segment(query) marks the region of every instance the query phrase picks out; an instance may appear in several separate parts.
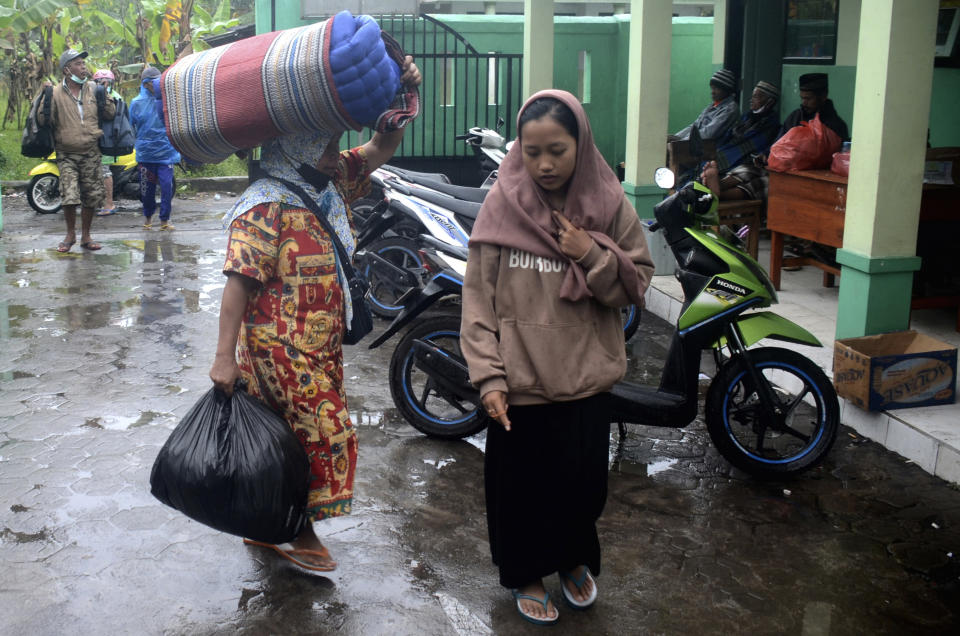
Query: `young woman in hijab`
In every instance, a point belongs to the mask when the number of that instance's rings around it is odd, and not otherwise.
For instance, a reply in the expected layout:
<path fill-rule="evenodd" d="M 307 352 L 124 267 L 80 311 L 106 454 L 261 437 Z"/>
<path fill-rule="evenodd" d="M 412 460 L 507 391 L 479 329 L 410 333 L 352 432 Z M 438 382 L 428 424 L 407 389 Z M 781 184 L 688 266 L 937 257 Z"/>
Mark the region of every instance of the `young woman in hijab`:
<path fill-rule="evenodd" d="M 329 236 L 301 199 L 278 181 L 268 177 L 252 182 L 224 219 L 230 234 L 224 272 L 228 276 L 221 303 L 219 335 L 215 359 L 209 374 L 215 385 L 230 394 L 237 377 L 246 381 L 248 392 L 283 414 L 306 449 L 310 461 L 311 481 L 307 504 L 308 524 L 291 544 L 273 545 L 244 539 L 244 543 L 264 546 L 308 570 L 332 571 L 337 565 L 314 531 L 313 522 L 350 513 L 357 456 L 357 438 L 347 408 L 343 377 L 342 336 L 352 317 L 351 300 Z M 265 173 L 296 184 L 320 205 L 335 233 L 352 259 L 355 243 L 348 205 L 369 191 L 369 174 L 390 158 L 402 139 L 404 128 L 388 133 L 377 133 L 365 145 L 339 153 L 340 132 L 281 137 L 263 145 L 260 166 Z M 421 84 L 420 72 L 407 56 L 401 83 L 412 88 Z"/>
<path fill-rule="evenodd" d="M 553 623 L 558 617 L 541 578 L 559 572 L 562 594 L 572 607 L 585 610 L 597 599 L 596 575 L 600 574 L 600 548 L 595 524 L 606 502 L 609 423 L 608 390 L 626 373 L 625 349 L 619 307 L 641 302 L 654 269 L 637 214 L 626 199 L 621 184 L 595 146 L 587 116 L 574 95 L 552 89 L 535 94 L 525 103 L 518 117 L 518 139 L 502 163 L 497 182 L 484 202 L 471 238 L 464 288 L 461 344 L 469 365 L 471 381 L 480 389 L 483 405 L 493 421 L 488 429 L 485 459 L 485 484 L 489 539 L 494 563 L 499 567 L 501 585 L 512 589 L 521 616 L 537 624 Z"/>

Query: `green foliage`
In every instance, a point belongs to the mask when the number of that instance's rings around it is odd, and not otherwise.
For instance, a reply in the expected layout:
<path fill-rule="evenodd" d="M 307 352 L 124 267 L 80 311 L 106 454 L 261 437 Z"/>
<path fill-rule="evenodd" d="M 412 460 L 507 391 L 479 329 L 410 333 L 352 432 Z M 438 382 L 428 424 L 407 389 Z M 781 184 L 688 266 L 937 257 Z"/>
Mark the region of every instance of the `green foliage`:
<path fill-rule="evenodd" d="M 189 178 L 200 177 L 233 176 L 247 176 L 247 162 L 231 155 L 231 157 L 217 164 L 204 165 L 185 170 L 184 176 Z"/>
<path fill-rule="evenodd" d="M 20 153 L 20 145 L 22 130 L 22 124 L 14 128 L 10 125 L 5 129 L 0 130 L 0 154 L 5 160 L 0 167 L 0 181 L 17 180 L 27 180 L 29 170 L 41 160 L 24 158 Z"/>

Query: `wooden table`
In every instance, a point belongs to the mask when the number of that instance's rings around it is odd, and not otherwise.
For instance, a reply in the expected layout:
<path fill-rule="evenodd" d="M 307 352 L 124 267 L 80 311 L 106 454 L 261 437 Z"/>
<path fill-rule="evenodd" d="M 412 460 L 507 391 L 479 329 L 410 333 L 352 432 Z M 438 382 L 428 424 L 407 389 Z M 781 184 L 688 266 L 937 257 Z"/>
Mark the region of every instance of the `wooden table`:
<path fill-rule="evenodd" d="M 782 266 L 811 265 L 824 271 L 823 286 L 832 286 L 834 276 L 841 274 L 838 268 L 809 257 L 783 257 L 784 235 L 792 236 L 837 248 L 842 247 L 846 204 L 847 178 L 827 170 L 813 170 L 781 173 L 770 171 L 769 176 L 769 187 L 767 217 L 767 226 L 771 233 L 771 254 L 770 275 L 775 289 L 780 290 Z"/>
<path fill-rule="evenodd" d="M 770 172 L 767 217 L 767 226 L 771 233 L 770 277 L 775 289 L 780 290 L 782 266 L 809 265 L 823 270 L 823 286 L 833 286 L 835 276 L 840 274 L 839 268 L 810 257 L 783 257 L 784 236 L 792 236 L 837 248 L 842 247 L 846 206 L 847 178 L 827 170 L 808 170 L 810 171 Z M 921 202 L 920 222 L 960 221 L 960 187 L 924 184 Z M 960 296 L 938 296 L 914 297 L 911 308 L 946 307 L 960 307 Z M 960 331 L 960 311 L 956 328 Z"/>

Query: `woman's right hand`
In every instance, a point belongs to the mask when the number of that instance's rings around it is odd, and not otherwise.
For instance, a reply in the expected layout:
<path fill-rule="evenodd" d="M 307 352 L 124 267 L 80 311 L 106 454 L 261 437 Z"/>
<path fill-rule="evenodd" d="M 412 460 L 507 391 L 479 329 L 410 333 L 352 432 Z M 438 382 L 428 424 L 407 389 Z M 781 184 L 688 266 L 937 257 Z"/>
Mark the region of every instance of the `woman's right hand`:
<path fill-rule="evenodd" d="M 507 432 L 511 430 L 511 423 L 507 414 L 508 407 L 507 402 L 507 394 L 502 391 L 495 390 L 487 393 L 482 396 L 483 407 L 490 418 L 502 424 Z"/>
<path fill-rule="evenodd" d="M 225 392 L 228 396 L 232 395 L 235 381 L 240 377 L 240 370 L 234 355 L 218 355 L 215 358 L 213 365 L 210 370 L 209 375 L 215 387 L 220 389 Z"/>

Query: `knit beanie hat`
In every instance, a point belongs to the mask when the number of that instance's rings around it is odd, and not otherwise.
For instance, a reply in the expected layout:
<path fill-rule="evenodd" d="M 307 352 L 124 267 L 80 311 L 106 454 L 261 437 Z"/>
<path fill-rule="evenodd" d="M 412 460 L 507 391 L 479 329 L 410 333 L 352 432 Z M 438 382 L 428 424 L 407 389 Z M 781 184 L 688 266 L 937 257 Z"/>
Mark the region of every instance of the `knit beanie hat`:
<path fill-rule="evenodd" d="M 762 80 L 757 82 L 755 89 L 759 91 L 769 98 L 775 99 L 779 99 L 779 89 L 774 85 L 768 82 Z"/>
<path fill-rule="evenodd" d="M 736 78 L 730 70 L 723 68 L 715 72 L 710 79 L 710 85 L 716 85 L 731 93 L 735 91 L 736 87 Z"/>

